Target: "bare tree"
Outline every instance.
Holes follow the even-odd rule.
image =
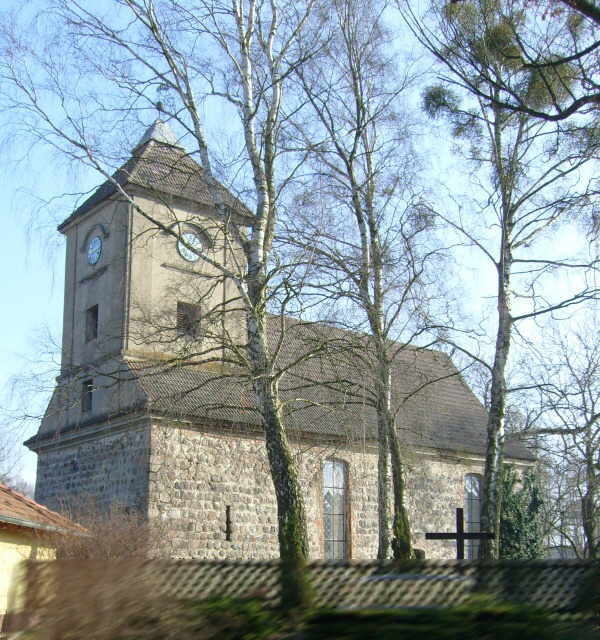
[[[309,26],[316,0],[292,4],[237,0],[231,3],[187,2],[176,0],[123,0],[110,3],[110,13],[84,3],[59,0],[37,22],[44,44],[38,47],[7,20],[3,31],[0,79],[6,95],[2,105],[18,118],[22,130],[73,160],[97,171],[151,227],[177,240],[185,250],[194,253],[221,279],[233,284],[235,307],[246,320],[245,339],[217,357],[214,347],[195,355],[197,360],[225,362],[234,366],[244,363],[266,434],[266,447],[277,500],[285,605],[292,607],[306,602],[308,592],[301,572],[307,553],[305,512],[296,469],[286,434],[278,388],[283,371],[275,365],[278,349],[268,343],[267,310],[278,295],[273,289],[282,284],[281,269],[274,268],[273,242],[277,229],[279,200],[296,165],[281,156],[287,115],[286,88],[291,75],[311,54],[299,44],[299,35]],[[228,250],[229,262],[222,261],[190,243],[176,220],[163,220],[141,204],[114,171],[114,153],[103,154],[98,130],[114,127],[114,113],[124,113],[121,126],[135,119],[136,109],[155,107],[157,92],[165,98],[161,108],[194,143],[219,219],[217,224],[230,248],[234,236],[241,242],[242,256]],[[223,103],[234,117],[242,145],[237,160],[250,174],[246,193],[253,209],[244,211],[240,223],[240,209],[226,197],[214,175],[204,125],[202,102],[207,96]],[[103,95],[92,84],[101,83]]]
[[[33,353],[21,359],[20,366],[7,381],[5,387],[0,390],[0,482],[30,497],[34,495],[34,486],[25,476],[22,441],[37,425],[46,407],[48,397],[54,387],[56,377],[59,373],[60,347],[53,339],[47,327],[32,335],[29,342]]]
[[[565,5],[579,12],[583,15],[594,21],[595,24],[600,24],[600,11],[594,3],[587,0],[558,0]]]
[[[0,440],[0,483],[8,485],[14,488],[14,484],[15,474],[18,473],[18,458],[15,452],[15,445],[13,435],[8,429],[3,430]]]
[[[313,288],[327,299],[332,308],[330,315],[335,325],[366,331],[369,339],[354,340],[354,363],[373,379],[372,394],[366,401],[374,405],[378,418],[379,559],[388,557],[390,541],[388,481],[390,453],[393,490],[392,548],[395,559],[412,557],[410,526],[404,495],[404,456],[397,429],[398,399],[392,393],[393,364],[405,347],[425,330],[427,323],[425,307],[426,264],[435,258],[435,251],[426,246],[430,220],[415,206],[415,156],[410,147],[409,119],[400,114],[399,100],[411,82],[410,70],[401,78],[396,72],[391,36],[384,25],[388,2],[337,0],[330,7],[332,29],[318,55],[295,72],[309,109],[301,112],[305,119],[296,119],[298,146],[308,149],[311,163],[310,185],[297,201],[298,214],[290,221],[290,242],[311,249],[311,265],[318,265],[318,279]],[[393,341],[404,337],[403,344]]]
[[[455,138],[463,141],[462,151],[469,164],[474,193],[482,196],[473,202],[476,218],[441,211],[437,214],[470,245],[478,249],[487,263],[493,267],[495,279],[496,325],[494,354],[489,362],[473,349],[463,349],[490,370],[489,413],[481,527],[498,532],[499,502],[498,482],[505,436],[508,362],[516,325],[546,315],[553,315],[598,295],[598,288],[586,279],[586,273],[598,266],[597,260],[588,256],[574,257],[547,245],[549,234],[564,225],[575,210],[581,220],[594,218],[595,183],[581,171],[597,154],[597,145],[575,128],[566,127],[558,134],[543,121],[523,112],[504,109],[478,95],[465,94],[463,103],[446,83],[428,88],[424,98],[425,110],[433,117],[447,117],[452,125]],[[499,83],[512,81],[517,73],[505,52],[524,26],[512,2],[492,5],[483,1],[447,11],[442,5],[437,8],[438,41],[444,45],[445,54],[457,70],[458,78],[466,76],[486,87],[485,91],[498,95]],[[574,285],[564,297],[552,291],[550,281],[558,271],[568,272]],[[494,75],[491,79],[480,77],[476,59],[486,64]],[[496,555],[495,543],[491,541],[481,545],[484,556]],[[542,87],[537,99],[542,103],[552,95]],[[494,35],[500,32],[507,36],[500,47]],[[532,92],[532,85],[521,85],[524,93]]]
[[[530,420],[522,432],[525,436],[544,437],[552,464],[561,471],[561,477],[554,484],[555,493],[553,497],[557,510],[554,527],[561,537],[568,540],[577,553],[589,558],[598,558],[600,546],[600,345],[595,327],[589,323],[567,333],[545,340],[544,359],[530,369],[536,383],[531,401],[535,409],[535,419]]]
[[[545,526],[545,533],[544,537],[545,545],[551,557],[580,558],[585,558],[585,546],[581,521],[580,501],[576,478],[572,474],[569,464],[559,453],[557,442],[549,438],[544,438],[544,442],[537,451],[543,452],[540,468],[540,476],[542,489],[544,493],[544,504],[543,515]]]

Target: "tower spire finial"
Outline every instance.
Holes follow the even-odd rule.
[[[161,119],[159,114],[159,116],[152,125],[150,125],[134,149],[134,151],[151,140],[167,145],[181,149],[184,149],[177,137],[168,124]]]

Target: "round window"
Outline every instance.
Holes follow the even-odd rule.
[[[89,264],[93,265],[97,264],[100,259],[102,252],[102,240],[100,236],[96,235],[89,240],[87,250],[87,259]]]
[[[177,243],[177,248],[179,253],[186,261],[193,262],[197,261],[199,257],[199,254],[202,250],[202,241],[199,235],[193,232],[188,231],[181,234],[181,238]]]

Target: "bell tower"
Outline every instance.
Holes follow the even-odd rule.
[[[208,180],[202,168],[184,148],[168,125],[159,118],[148,128],[126,162],[57,228],[66,236],[66,262],[61,372],[38,433],[25,444],[39,454],[36,499],[57,509],[63,499],[87,493],[103,505],[117,501],[130,507],[143,508],[145,492],[143,478],[146,474],[149,424],[144,425],[149,409],[139,371],[156,363],[218,367],[228,346],[240,342],[243,331],[243,315],[235,310],[238,293],[234,282],[223,274],[244,271],[241,239],[250,216],[243,204],[221,185]],[[117,434],[126,431],[133,440],[119,452],[113,451]],[[137,464],[139,479],[132,470]]]

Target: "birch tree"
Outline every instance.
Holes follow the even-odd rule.
[[[114,0],[104,7],[94,7],[84,2],[60,0],[49,5],[36,22],[38,41],[6,20],[3,31],[0,76],[4,92],[3,105],[21,125],[21,130],[112,181],[121,197],[160,231],[169,235],[235,285],[236,301],[246,320],[246,346],[234,363],[245,362],[264,429],[269,466],[276,495],[284,606],[293,607],[307,603],[308,590],[302,570],[308,554],[305,511],[296,468],[284,423],[278,385],[283,372],[275,366],[276,354],[268,343],[267,311],[279,273],[273,266],[273,240],[277,232],[278,200],[294,170],[294,164],[283,161],[281,141],[286,121],[286,93],[289,76],[311,55],[298,44],[316,5],[314,0],[292,4],[254,0],[234,0],[229,3],[174,0]],[[211,258],[189,243],[178,227],[166,224],[141,207],[114,175],[113,157],[101,155],[101,137],[96,135],[99,126],[114,127],[115,113],[130,124],[137,111],[156,107],[157,97],[167,96],[160,108],[193,142],[224,229],[230,232],[233,215],[213,172],[213,155],[205,129],[203,101],[209,98],[222,102],[233,116],[242,142],[237,156],[229,159],[249,170],[250,221],[247,232],[242,232],[244,264],[227,264]]]
[[[598,289],[585,275],[598,266],[597,259],[584,255],[575,257],[561,247],[550,246],[549,242],[576,210],[580,220],[594,221],[595,181],[584,171],[599,151],[595,139],[576,127],[565,127],[558,133],[545,122],[526,113],[505,109],[479,95],[456,94],[453,71],[446,80],[429,88],[424,95],[424,106],[430,116],[447,118],[468,164],[475,193],[482,197],[471,200],[474,218],[439,210],[438,215],[471,246],[477,248],[494,272],[496,309],[493,357],[488,360],[473,350],[465,349],[490,371],[489,411],[481,522],[483,530],[499,532],[499,483],[505,434],[508,365],[517,325],[547,315],[552,316],[598,295]],[[513,65],[512,51],[525,23],[523,15],[512,2],[484,1],[435,6],[437,48],[457,67],[456,77],[468,76],[493,95],[498,95],[500,85],[511,81],[521,71]],[[519,84],[520,90],[541,105],[551,98],[551,89],[532,75]],[[554,290],[553,279],[558,272],[568,272],[572,284],[564,297]],[[484,557],[497,556],[497,538],[481,545]],[[479,67],[470,60],[481,60],[493,74],[490,79],[478,76]],[[556,69],[557,86],[568,81],[569,68]]]
[[[311,247],[311,260],[318,265],[319,281],[315,286],[332,304],[345,310],[335,313],[335,324],[367,332],[369,340],[360,340],[358,361],[373,380],[372,396],[365,399],[376,409],[378,425],[379,560],[388,557],[390,542],[396,560],[412,557],[411,529],[405,499],[405,455],[397,431],[398,399],[392,397],[392,368],[401,351],[427,328],[426,297],[434,299],[433,282],[425,283],[428,264],[438,256],[427,244],[430,219],[416,208],[415,152],[410,147],[410,120],[400,112],[400,101],[411,81],[410,66],[402,77],[396,73],[392,39],[384,24],[384,14],[389,7],[386,1],[335,0],[330,6],[331,31],[319,54],[295,73],[308,106],[303,122],[297,118],[298,146],[308,148],[311,162],[310,185],[298,204],[298,214],[290,223],[290,242]],[[391,462],[393,513],[390,537],[388,476]]]

